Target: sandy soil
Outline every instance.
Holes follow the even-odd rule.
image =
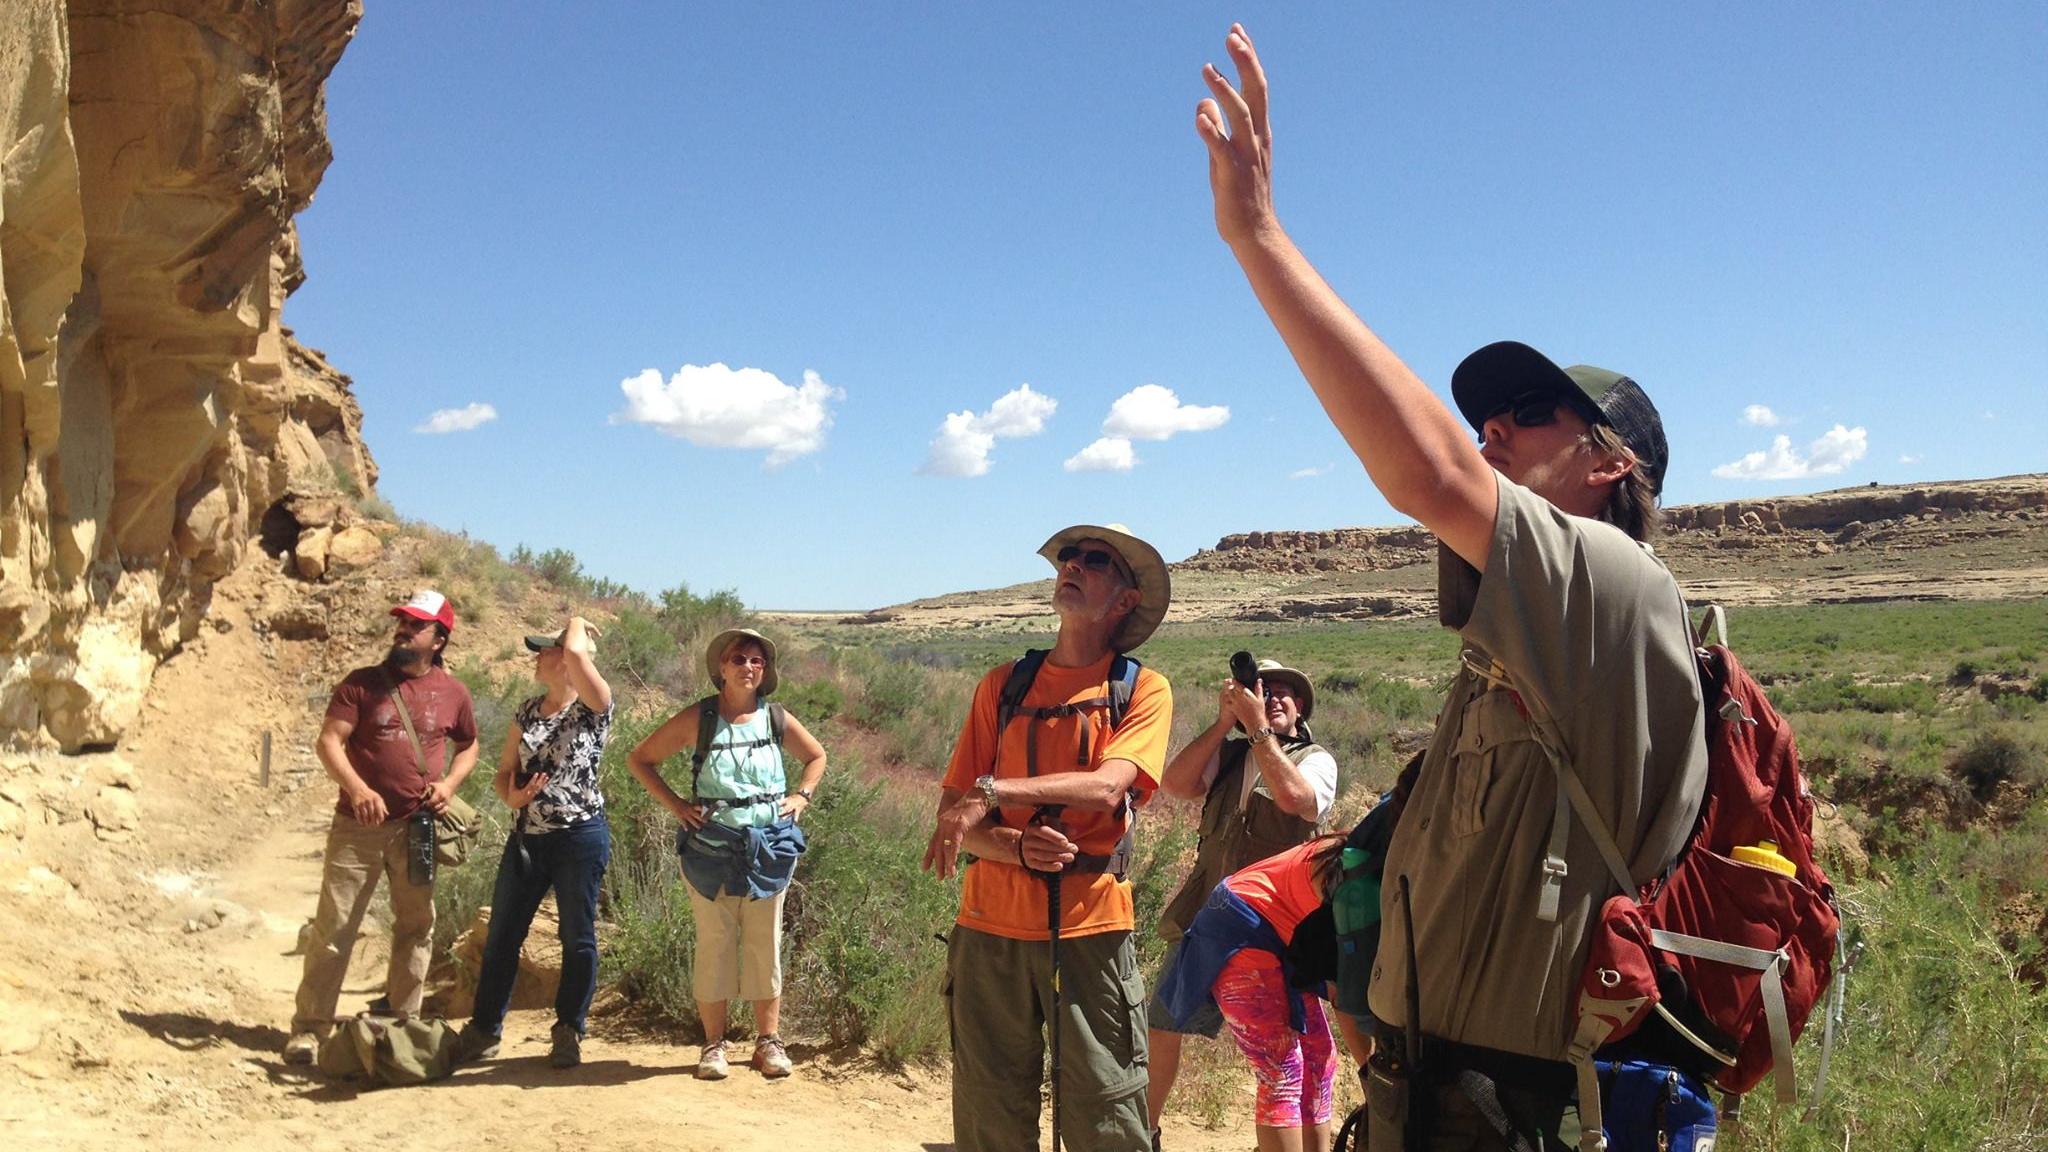
[[[139,726],[117,754],[0,758],[0,795],[14,814],[0,830],[0,1080],[0,1148],[280,1148],[471,1149],[481,1144],[612,1149],[831,1149],[835,1152],[950,1148],[949,1086],[941,1069],[888,1072],[852,1053],[825,1053],[795,1042],[796,1075],[775,1083],[741,1070],[719,1085],[693,1080],[694,1044],[633,1030],[615,1017],[595,1020],[582,1067],[563,1073],[546,1067],[548,1011],[514,1012],[501,1057],[424,1088],[365,1090],[284,1065],[279,1058],[299,969],[297,937],[316,900],[322,838],[334,793],[311,759],[310,742],[331,679],[376,649],[396,582],[371,579],[327,592],[335,639],[285,643],[256,625],[291,590],[256,562],[224,584],[216,609],[223,626],[160,671]],[[360,944],[343,1006],[359,1005],[381,990],[383,940]],[[1249,1147],[1250,1128],[1212,1132],[1170,1121],[1170,1147],[1201,1150]],[[271,779],[259,779],[263,731],[273,736]]]

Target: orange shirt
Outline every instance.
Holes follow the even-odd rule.
[[[1328,842],[1317,838],[1250,865],[1227,877],[1222,883],[1271,924],[1283,941],[1290,943],[1301,922],[1323,903],[1323,895],[1316,886],[1312,856]],[[1279,958],[1252,949],[1239,954],[1254,967],[1279,967]]]
[[[1136,764],[1140,803],[1155,791],[1162,771],[1171,723],[1171,690],[1164,676],[1141,666],[1123,723],[1111,734],[1106,707],[1082,709],[1074,716],[1037,720],[1020,713],[1000,735],[996,730],[998,700],[1012,665],[996,667],[979,684],[943,782],[945,788],[966,792],[984,772],[1006,779],[1027,777],[1027,730],[1037,725],[1037,774],[1092,770],[1108,759],[1126,759]],[[1012,860],[977,859],[964,872],[958,924],[1010,939],[1041,940],[1049,938],[1045,880]],[[1134,929],[1132,886],[1108,873],[1074,873],[1062,881],[1061,933],[1076,936]],[[1104,697],[1113,656],[1079,669],[1043,663],[1024,700],[1025,707],[1050,707]],[[1084,854],[1105,855],[1113,852],[1133,814],[1068,809],[1059,823]],[[1022,829],[1034,813],[1030,807],[1003,807],[998,815],[1003,824]],[[1083,725],[1087,725],[1088,761],[1077,763]]]

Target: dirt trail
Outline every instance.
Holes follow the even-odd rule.
[[[256,624],[279,593],[267,572],[244,570],[225,586],[216,614],[227,625],[161,670],[134,736],[119,752],[75,757],[0,757],[0,796],[23,814],[14,829],[0,829],[0,1081],[0,1148],[152,1148],[164,1152],[201,1148],[473,1149],[479,1145],[680,1150],[740,1148],[858,1152],[950,1148],[949,1087],[941,1069],[891,1073],[859,1058],[794,1044],[796,1076],[774,1083],[742,1070],[718,1085],[692,1079],[695,1046],[597,1018],[580,1068],[561,1073],[546,1067],[548,1011],[514,1011],[501,1057],[426,1087],[366,1091],[284,1065],[278,1057],[299,971],[297,937],[316,900],[322,839],[333,795],[307,750],[326,683],[385,628],[376,614],[392,590],[372,581],[334,600],[333,620],[359,613],[345,636],[324,644],[278,642]],[[382,987],[382,939],[362,942],[342,1005],[359,1006]],[[1170,1122],[1170,1147],[1201,1151],[1250,1146],[1250,1127],[1214,1132]],[[259,783],[256,755],[264,729],[274,733],[272,780]]]

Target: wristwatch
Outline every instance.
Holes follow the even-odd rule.
[[[1268,738],[1275,736],[1275,730],[1269,726],[1263,726],[1251,733],[1249,737],[1251,742],[1255,744],[1262,742]]]
[[[974,787],[979,793],[988,811],[993,812],[999,807],[995,788],[996,778],[991,774],[983,774],[974,780]]]
[[[815,798],[813,794],[814,790],[810,788],[799,788],[792,794],[800,796],[809,802]]]

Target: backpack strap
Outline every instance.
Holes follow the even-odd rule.
[[[717,709],[717,697],[713,695],[704,698],[697,703],[698,717],[696,743],[691,765],[692,803],[699,803],[699,780],[702,768],[707,759],[719,717]]]
[[[999,742],[1002,733],[1020,709],[1023,701],[1049,653],[1049,650],[1029,650],[1013,664],[998,698],[997,711],[997,737]]]
[[[1104,696],[1047,707],[1026,707],[1023,702],[1050,650],[1031,649],[1013,664],[997,700],[997,740],[1019,714],[1038,719],[1083,715],[1089,708],[1107,708],[1109,730],[1115,732],[1128,712],[1141,665],[1127,654],[1117,653],[1111,663]],[[1115,849],[1105,855],[1078,853],[1065,871],[1079,873],[1109,872],[1121,877],[1127,873],[1134,846],[1136,788],[1129,790],[1118,812],[1125,817],[1126,827]],[[1027,776],[1038,775],[1037,748],[1038,724],[1029,727],[1026,738]],[[1086,765],[1090,759],[1089,728],[1084,722],[1076,755],[1077,764]]]

